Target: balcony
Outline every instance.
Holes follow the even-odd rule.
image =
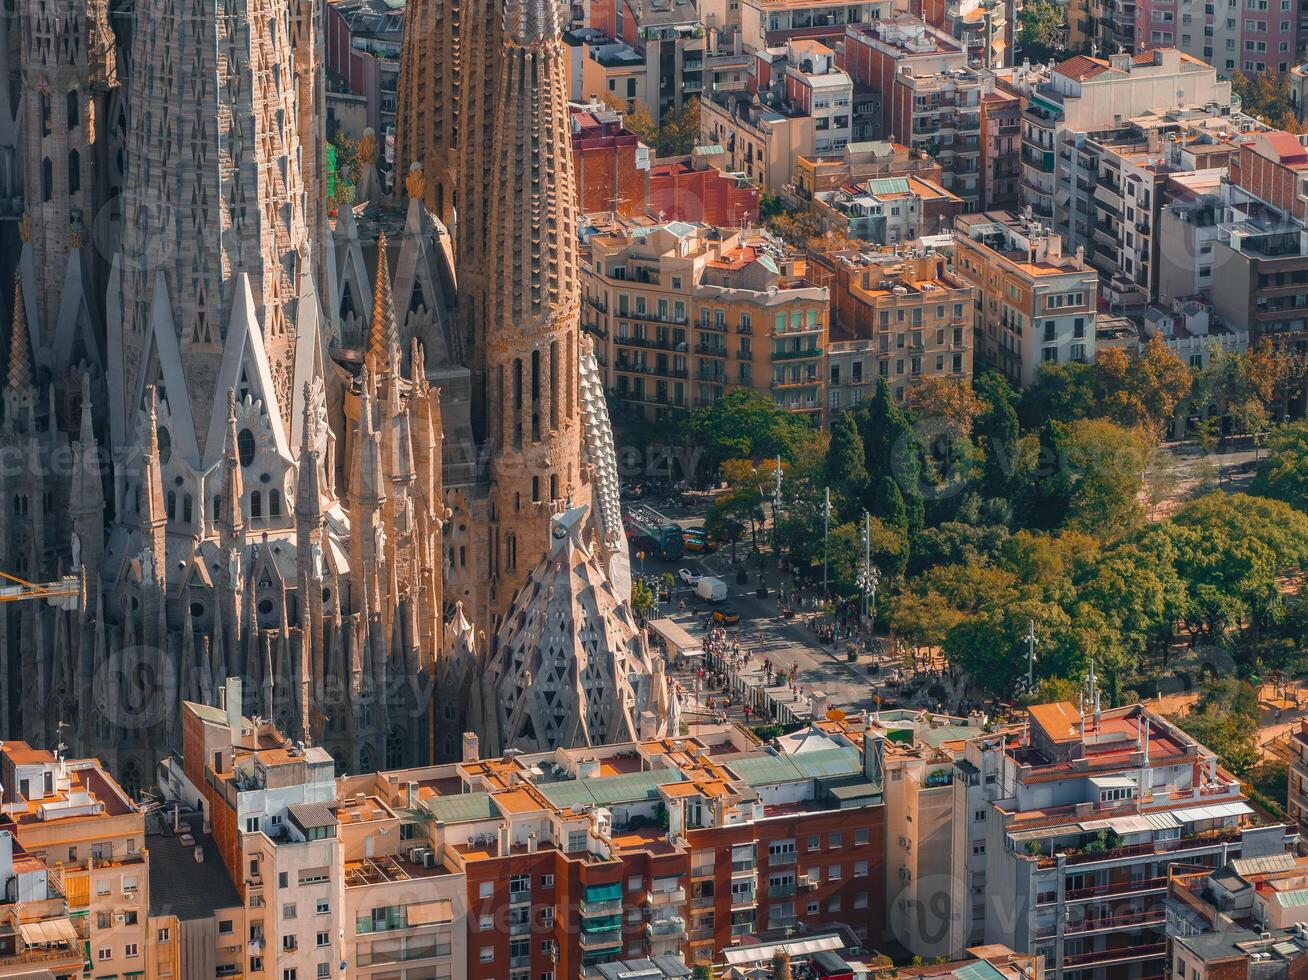
[[[1218,847],[1241,840],[1242,832],[1239,827],[1202,832],[1188,837],[1147,842],[1099,851],[1064,854],[1066,865],[1081,865],[1151,856],[1176,855]],[[1057,858],[1050,856],[1039,858],[1038,867],[1051,867],[1057,863]]]
[[[582,899],[578,903],[578,912],[582,917],[587,918],[602,916],[616,915],[621,913],[623,906],[622,897],[612,899],[588,902]]]
[[[743,893],[733,893],[731,897],[731,906],[732,910],[749,908],[757,906],[757,893],[753,890]]]
[[[725,322],[707,321],[701,320],[697,325],[700,330],[709,330],[721,333],[727,333],[727,327]]]
[[[674,324],[681,326],[688,325],[688,321],[684,314],[680,317],[673,315],[661,315],[656,312],[644,311],[619,311],[616,315],[621,318],[641,320],[650,322]]]
[[[658,906],[682,904],[686,899],[686,893],[684,888],[679,887],[673,889],[649,892],[647,899],[650,905]]]
[[[684,340],[678,342],[671,339],[663,340],[658,338],[623,336],[617,336],[612,339],[615,344],[650,349],[676,351],[677,347],[686,345]]]
[[[687,935],[684,920],[678,917],[647,923],[645,929],[647,937],[653,940],[686,939]]]
[[[1163,925],[1166,920],[1165,911],[1162,907],[1141,912],[1114,916],[1094,916],[1066,923],[1063,932],[1064,936],[1084,935],[1107,931],[1132,930]],[[1036,930],[1036,938],[1042,940],[1054,938],[1057,934],[1057,925],[1042,926]]]
[[[773,379],[770,386],[774,389],[784,389],[801,387],[814,385],[818,383],[817,375],[799,379]]]
[[[1166,876],[1146,879],[1119,882],[1065,891],[1065,901],[1071,902],[1092,901],[1117,898],[1128,895],[1139,895],[1166,892],[1168,882]],[[1039,897],[1036,903],[1044,904]],[[1045,901],[1053,901],[1052,896]]]
[[[1063,957],[1063,969],[1124,963],[1144,959],[1149,959],[1164,956],[1166,948],[1166,943],[1152,943],[1141,945],[1087,952]]]
[[[692,867],[690,871],[690,876],[691,880],[697,880],[710,879],[715,876],[715,867],[711,864]]]
[[[727,358],[727,350],[723,346],[709,344],[702,341],[696,345],[695,350],[697,353],[716,357]]]
[[[579,945],[584,950],[596,950],[621,946],[622,940],[622,933],[620,929],[609,930],[609,931],[590,933],[582,932],[579,937]]]
[[[774,350],[772,356],[773,361],[782,360],[816,358],[821,357],[823,353],[822,349],[818,347],[798,350],[790,350],[778,352]]]

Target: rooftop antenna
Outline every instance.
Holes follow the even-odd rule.
[[[61,777],[66,775],[66,755],[68,747],[64,740],[64,733],[68,726],[62,720],[57,723],[57,743],[55,749],[56,757],[59,763],[59,774]]]

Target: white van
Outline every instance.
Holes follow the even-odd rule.
[[[699,598],[711,602],[721,602],[727,598],[727,584],[718,578],[703,575],[697,582],[695,588],[695,593]]]

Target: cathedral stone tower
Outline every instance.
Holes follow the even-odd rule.
[[[492,586],[491,614],[496,622],[539,558],[550,553],[550,517],[565,505],[589,504],[589,488],[582,475],[580,291],[576,233],[577,221],[567,104],[568,72],[562,34],[568,8],[554,1],[508,0],[504,6],[502,62],[493,94],[498,114],[490,168],[501,184],[492,201],[491,284],[485,352],[489,386],[488,437],[494,449],[491,464]]]
[[[317,299],[302,295],[302,266],[310,257],[303,175],[314,154],[301,155],[296,64],[290,36],[292,21],[289,0],[141,0],[136,9],[138,21],[152,27],[134,32],[132,93],[122,244],[110,283],[110,417],[116,444],[125,440],[145,386],[158,383],[166,409],[169,450],[199,475],[219,460],[228,388],[261,404],[278,452],[289,464],[300,384],[309,377],[309,339],[295,329],[296,319]]]
[[[461,0],[458,48],[461,83],[459,90],[458,122],[465,146],[459,155],[457,252],[459,318],[471,374],[473,431],[478,439],[487,437],[488,397],[487,331],[491,328],[489,313],[491,275],[488,265],[492,232],[491,211],[497,196],[503,194],[501,180],[509,175],[494,170],[494,145],[499,128],[497,99],[505,54],[502,42],[502,24],[496,0]]]
[[[40,366],[86,361],[99,369],[99,306],[94,302],[95,282],[102,277],[88,245],[91,229],[108,196],[107,174],[110,170],[108,112],[109,90],[118,83],[114,36],[109,26],[108,0],[17,0],[22,88],[20,131],[25,189],[25,249],[20,261],[34,358]]]
[[[456,205],[457,155],[459,150],[458,101],[460,93],[459,0],[412,0],[405,9],[398,101],[396,144],[396,174],[407,174],[414,163],[420,164],[425,177],[424,201],[429,209],[447,226],[451,225]]]

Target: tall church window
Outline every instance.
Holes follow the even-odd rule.
[[[255,438],[250,429],[244,428],[237,435],[237,448],[241,467],[249,467],[254,459],[256,449]]]
[[[269,492],[269,517],[276,518],[281,516],[282,503],[280,491],[272,488]]]
[[[72,89],[66,95],[66,104],[67,128],[71,130],[77,127],[80,123],[80,107],[78,90]]]
[[[75,149],[69,151],[68,156],[68,191],[70,195],[76,194],[80,189],[80,153]]]
[[[252,519],[262,519],[262,497],[260,492],[256,490],[250,494],[250,515]]]
[[[44,202],[49,202],[52,200],[53,188],[53,168],[51,159],[47,157],[42,160],[42,198]]]

